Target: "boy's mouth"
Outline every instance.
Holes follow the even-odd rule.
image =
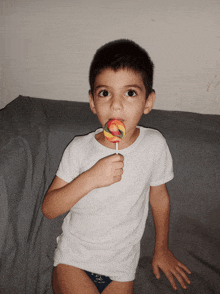
[[[121,118],[114,118],[116,117],[109,119],[111,120],[118,120],[122,122],[125,121]]]

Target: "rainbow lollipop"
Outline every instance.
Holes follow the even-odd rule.
[[[118,154],[118,142],[120,142],[124,137],[126,132],[124,124],[119,120],[115,119],[112,119],[107,122],[104,127],[104,134],[107,140],[113,143],[116,143],[116,154]]]

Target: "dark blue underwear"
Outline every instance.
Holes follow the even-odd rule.
[[[85,272],[93,282],[97,288],[100,293],[102,293],[102,291],[113,281],[110,278],[105,276],[92,273],[84,270]]]

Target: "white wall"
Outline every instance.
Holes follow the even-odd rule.
[[[155,81],[154,86],[158,97],[154,108],[160,109],[189,111],[213,114],[220,114],[220,0],[15,0],[0,0],[1,15],[0,24],[0,109],[20,94],[35,97],[81,101],[88,101],[87,95],[89,87],[88,82],[88,71],[91,60],[97,48],[110,40],[121,38],[129,38],[137,42],[149,52],[155,64]]]

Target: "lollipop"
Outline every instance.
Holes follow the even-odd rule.
[[[105,124],[104,129],[104,134],[107,140],[113,143],[116,143],[116,153],[118,153],[118,142],[119,142],[124,138],[125,134],[125,127],[123,123],[119,120],[115,119],[112,119]]]

